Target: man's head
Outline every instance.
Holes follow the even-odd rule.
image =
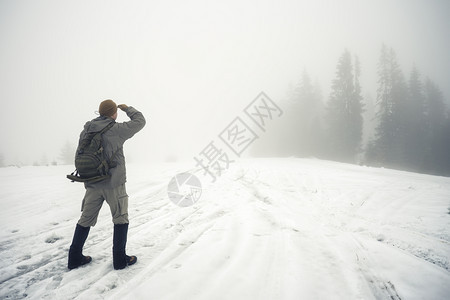
[[[115,102],[111,100],[108,99],[101,102],[99,108],[99,113],[100,115],[110,117],[114,119],[114,121],[117,117],[117,106]]]

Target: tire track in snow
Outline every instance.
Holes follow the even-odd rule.
[[[336,297],[344,299],[349,295],[354,295],[363,294],[364,287],[345,287],[350,282],[354,282],[355,278],[346,279],[346,274],[342,273],[348,260],[342,253],[336,253],[334,241],[342,238],[345,233],[340,227],[330,226],[331,224],[325,221],[322,215],[323,211],[313,201],[303,200],[292,194],[292,190],[289,185],[285,190],[270,186],[266,181],[264,184],[249,184],[249,182],[244,182],[244,184],[254,197],[262,203],[267,204],[271,204],[278,203],[269,208],[260,210],[263,216],[273,224],[277,224],[278,230],[288,229],[297,234],[292,237],[295,242],[290,246],[295,248],[303,244],[308,244],[308,251],[303,250],[304,255],[303,260],[313,261],[318,259],[322,261],[317,264],[324,264],[318,271],[313,264],[307,263],[302,268],[310,268],[309,272],[312,276],[316,276],[323,281],[327,280],[331,286],[331,282],[341,282],[336,287]],[[320,297],[320,291],[310,291],[309,294],[315,294]],[[353,250],[344,244],[339,245],[351,251]],[[296,221],[299,217],[305,219],[300,222]],[[300,211],[298,205],[300,200],[302,205]],[[273,195],[274,191],[278,192],[278,197]],[[315,196],[316,192],[309,193]],[[325,270],[329,271],[326,273],[321,273]],[[330,276],[330,270],[331,272],[335,276]],[[267,192],[272,196],[267,196]]]
[[[156,231],[164,237],[155,240],[155,244],[151,247],[151,251],[140,254],[140,265],[135,264],[137,268],[133,268],[133,279],[128,281],[126,288],[107,296],[116,299],[123,299],[123,297],[130,297],[130,292],[137,286],[149,280],[157,273],[164,272],[164,270],[181,268],[182,264],[177,262],[177,259],[192,247],[200,239],[211,230],[217,220],[213,219],[209,221],[204,221],[197,224],[187,225],[182,229],[178,229],[174,227],[170,230]],[[216,217],[221,218],[221,213]]]
[[[415,246],[385,231],[389,229],[400,235],[411,235],[418,244],[443,243],[426,232],[418,231],[407,222],[402,229],[391,223],[383,223],[375,217],[385,217],[389,221],[387,210],[375,210],[379,215],[369,219],[363,212],[374,207],[375,202],[383,199],[383,185],[388,179],[391,184],[385,195],[397,190],[395,177],[388,174],[380,181],[367,177],[352,166],[336,171],[342,165],[334,164],[324,173],[314,161],[312,170],[277,164],[276,169],[257,162],[229,175],[223,175],[217,183],[204,189],[202,200],[191,208],[183,209],[173,206],[165,194],[165,182],[157,176],[147,183],[142,181],[130,186],[130,223],[128,251],[139,258],[137,265],[119,272],[113,270],[111,257],[112,233],[109,211],[103,211],[86,244],[86,255],[93,256],[93,264],[68,272],[66,268],[67,252],[76,219],[58,218],[59,225],[46,224],[39,227],[39,232],[34,235],[24,230],[12,232],[12,227],[5,231],[1,253],[13,261],[9,270],[2,261],[0,274],[17,274],[16,266],[25,273],[0,284],[0,297],[23,298],[25,293],[31,298],[55,299],[112,298],[131,297],[135,287],[143,293],[137,298],[176,299],[181,295],[199,299],[227,299],[240,297],[264,299],[296,299],[303,295],[314,298],[377,298],[398,299],[406,289],[404,281],[392,278],[392,274],[377,266],[384,253],[394,254],[408,262],[418,262],[417,266],[423,266],[419,260],[398,248]],[[408,205],[394,202],[390,209],[408,209]],[[383,244],[398,241],[407,243],[393,247]],[[405,179],[400,188],[402,193],[409,191]],[[379,231],[384,237],[381,243],[377,242]],[[372,248],[381,251],[376,255],[370,252]],[[361,181],[368,191],[357,186]],[[447,278],[444,274],[433,279]],[[54,244],[44,243],[47,239]],[[28,249],[21,253],[21,247]],[[411,190],[412,196],[418,191]]]
[[[355,247],[355,253],[357,258],[357,262],[361,272],[373,292],[374,296],[378,299],[384,298],[388,299],[397,300],[401,300],[401,298],[398,294],[393,283],[390,281],[383,280],[379,274],[376,274],[373,267],[375,266],[375,261],[372,259],[368,250],[356,236],[352,235],[353,240]]]
[[[13,299],[20,299],[29,296],[27,290],[33,286],[40,286],[44,289],[53,289],[59,286],[62,276],[61,274],[67,271],[67,259],[68,243],[70,244],[65,237],[67,230],[73,230],[73,225],[66,221],[48,223],[49,224],[35,232],[20,233],[7,241],[12,247],[2,250],[2,256],[10,258],[7,261],[2,259],[2,267],[0,270],[0,296],[3,295]],[[30,249],[29,242],[32,241],[33,245]],[[15,292],[7,292],[11,290]]]

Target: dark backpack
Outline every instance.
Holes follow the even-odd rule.
[[[109,169],[115,167],[115,163],[112,161],[115,155],[115,152],[109,160],[104,153],[102,138],[103,133],[110,129],[116,122],[112,122],[98,132],[87,133],[84,139],[80,140],[75,157],[75,164],[76,170],[66,177],[72,181],[92,183],[101,181],[110,178]]]

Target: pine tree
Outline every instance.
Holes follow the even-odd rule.
[[[310,77],[305,70],[295,91],[295,97],[293,103],[293,112],[292,116],[293,122],[293,131],[294,129],[293,139],[295,142],[295,147],[294,154],[298,156],[310,156],[316,154],[318,138],[320,135],[320,124],[319,126],[321,103],[320,88],[317,84],[313,85]]]
[[[447,115],[446,112],[447,109],[445,104],[444,97],[441,91],[437,85],[428,78],[427,78],[425,82],[425,104],[429,130],[431,132],[435,132],[439,130],[445,124]]]
[[[68,164],[66,165],[74,164],[75,153],[76,149],[75,148],[71,143],[67,141],[61,150],[60,155],[59,157],[62,162],[62,164]]]
[[[299,157],[320,156],[320,152],[322,147],[323,133],[321,121],[323,107],[320,87],[317,82],[313,84],[309,74],[304,70],[297,85],[290,85],[285,102],[282,106],[284,111],[283,117],[268,126],[268,130],[256,141],[252,147],[251,154],[257,156],[295,156]]]
[[[285,97],[280,105],[284,112],[282,117],[275,119],[267,125],[265,133],[258,138],[252,145],[250,151],[251,155],[257,157],[271,157],[275,156],[280,157],[293,155],[292,148],[292,140],[293,132],[289,117],[293,97],[294,99],[295,89],[292,83],[288,85],[288,90]]]
[[[336,76],[332,84],[332,89],[327,107],[328,137],[329,148],[332,152],[328,153],[330,157],[341,161],[354,162],[356,154],[359,153],[362,136],[362,114],[363,108],[361,92],[359,81],[360,72],[359,67],[359,63],[356,59],[354,70],[350,52],[346,49],[338,61]]]
[[[444,97],[438,86],[433,83],[429,78],[425,82],[425,99],[426,121],[426,142],[428,146],[426,156],[425,158],[427,171],[436,172],[440,174],[450,174],[450,163],[448,157],[450,150],[450,120],[446,111],[447,109],[444,101]]]
[[[408,88],[408,103],[405,112],[406,120],[404,144],[405,160],[408,168],[417,171],[422,171],[424,168],[424,161],[426,154],[426,142],[425,138],[426,134],[425,105],[424,101],[423,88],[420,78],[419,71],[414,67],[411,71]]]
[[[364,97],[364,103],[363,124],[363,142],[368,143],[371,138],[373,138],[375,131],[376,124],[375,109],[375,101],[371,94],[367,93]]]
[[[324,121],[323,120],[325,107],[323,101],[322,90],[320,85],[318,81],[316,80],[313,86],[314,104],[315,102],[314,109],[311,113],[310,118],[309,128],[308,135],[309,133],[311,147],[310,151],[310,155],[317,157],[322,157],[325,152],[326,143],[325,145]]]
[[[43,154],[41,157],[39,165],[46,166],[50,165],[49,164],[48,159],[46,154]]]
[[[352,138],[355,144],[355,148],[356,152],[355,154],[362,152],[361,146],[363,131],[363,126],[364,100],[361,93],[361,88],[359,79],[361,74],[361,69],[359,59],[355,54],[354,61],[355,61],[354,65],[354,91],[351,105],[352,109],[353,125],[354,125],[352,132],[353,135]]]
[[[393,109],[394,133],[395,138],[391,147],[391,163],[393,167],[405,168],[408,164],[406,160],[405,146],[408,127],[408,87],[403,73],[398,65],[396,55],[393,49],[391,47],[390,51],[392,88]]]
[[[438,141],[436,150],[435,159],[434,161],[436,165],[435,172],[440,175],[446,176],[450,176],[450,162],[449,158],[450,148],[450,112],[447,110],[447,116],[444,125],[441,129],[440,133],[437,140]]]
[[[308,117],[313,95],[313,88],[310,77],[306,71],[304,70],[294,92],[291,104],[291,109],[287,116],[290,120],[290,141],[287,141],[287,145],[292,144],[291,155],[300,156],[304,156],[307,151],[308,153],[308,147],[306,139],[307,133],[307,125],[308,121],[306,119]]]
[[[367,158],[370,163],[395,167],[400,167],[405,166],[405,156],[403,147],[405,144],[405,132],[407,125],[407,117],[406,113],[407,109],[407,87],[403,75],[397,62],[395,52],[383,45],[381,51],[380,60],[378,66],[378,72],[377,107],[377,116],[378,123],[374,140],[370,144],[368,151],[370,154]]]

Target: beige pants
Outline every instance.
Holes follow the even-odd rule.
[[[105,199],[110,207],[113,224],[124,224],[129,223],[128,216],[128,196],[125,187],[125,183],[116,188],[112,189],[100,189],[86,188],[86,192],[82,204],[82,214],[78,222],[79,225],[86,227],[94,226],[96,224],[98,215],[104,201]]]

